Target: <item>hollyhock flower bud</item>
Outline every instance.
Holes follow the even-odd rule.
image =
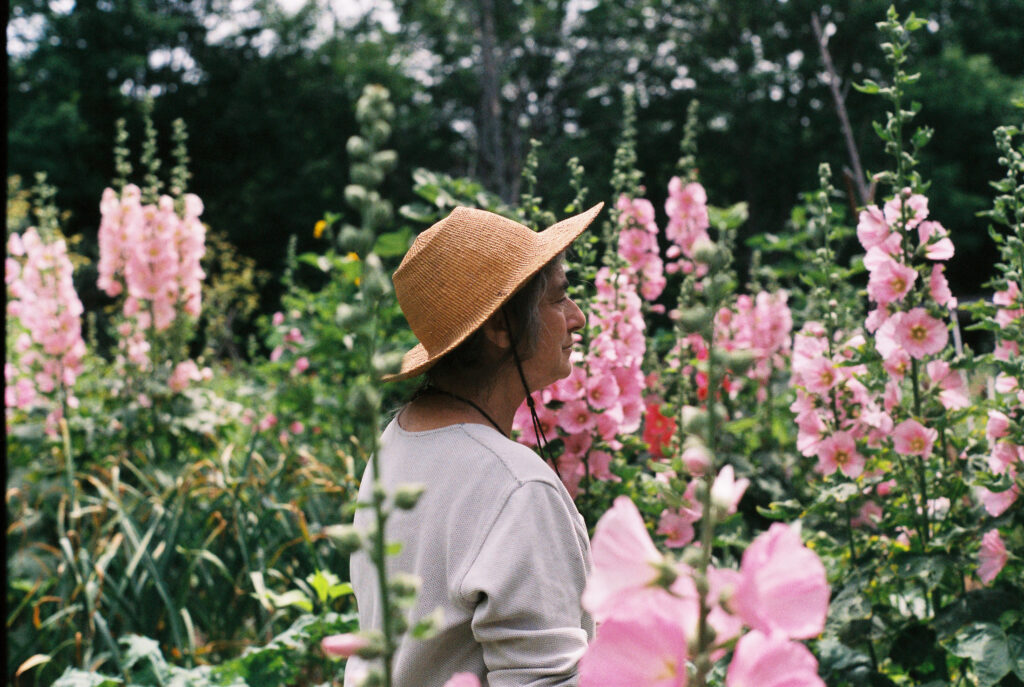
[[[1008,561],[1008,553],[998,531],[993,529],[983,535],[981,548],[979,552],[979,560],[978,575],[980,580],[986,585],[991,583]]]
[[[323,638],[321,642],[321,647],[323,651],[327,656],[335,658],[348,658],[370,645],[370,640],[362,635],[351,633],[332,635]]]
[[[733,466],[727,465],[721,469],[714,482],[711,489],[711,502],[713,507],[718,513],[720,517],[735,513],[738,504],[749,484],[749,480],[745,478],[735,480]]]
[[[791,638],[808,638],[816,636],[823,630],[828,607],[829,593],[824,566],[816,554],[803,545],[798,531],[782,523],[773,523],[769,530],[756,538],[743,554],[733,605],[739,615],[748,626],[766,633],[779,633]]]
[[[817,674],[817,661],[808,649],[801,644],[755,630],[740,638],[726,676],[726,687],[825,687],[825,683]]]
[[[480,687],[481,684],[478,677],[475,674],[467,672],[462,672],[454,674],[445,684],[444,687]]]

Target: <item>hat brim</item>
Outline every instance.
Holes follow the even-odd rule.
[[[532,261],[515,276],[514,287],[504,299],[496,303],[494,307],[487,312],[481,313],[475,326],[467,330],[464,335],[453,339],[443,350],[436,351],[432,356],[420,342],[403,355],[400,372],[382,377],[383,382],[399,381],[412,378],[426,372],[445,355],[454,349],[506,303],[521,288],[547,264],[571,245],[594,220],[605,204],[601,202],[582,213],[566,218],[537,234],[539,240]]]

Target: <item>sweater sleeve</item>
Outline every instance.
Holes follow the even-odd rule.
[[[576,531],[575,520],[578,516],[554,485],[541,481],[526,481],[513,490],[502,507],[460,585],[460,595],[463,601],[474,608],[471,624],[473,635],[482,647],[490,687],[557,686],[577,685],[577,663],[587,647],[587,633],[584,629],[580,599],[588,575],[589,555]]]

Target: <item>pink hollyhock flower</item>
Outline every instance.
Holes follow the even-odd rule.
[[[296,360],[290,372],[290,376],[296,376],[302,373],[308,369],[310,365],[310,363],[307,357],[303,356]]]
[[[817,661],[804,645],[755,630],[740,638],[726,676],[726,687],[826,687],[817,673]]]
[[[957,301],[952,295],[948,282],[944,275],[944,266],[940,265],[933,265],[929,280],[929,291],[932,297],[939,306],[946,306],[952,309],[956,307]]]
[[[858,239],[866,252],[881,243],[887,238],[891,230],[881,210],[876,206],[870,206],[859,213],[859,220],[856,228]]]
[[[297,435],[303,433],[305,428],[304,424],[300,421],[293,421],[289,426],[290,433]]]
[[[586,386],[587,399],[591,406],[596,409],[607,409],[616,403],[620,395],[620,390],[614,374],[602,374],[592,377],[588,382]]]
[[[281,325],[285,321],[285,317],[283,313],[278,311],[273,314],[272,319],[272,325],[276,327]]]
[[[585,401],[579,400],[565,403],[557,413],[558,421],[559,426],[567,433],[571,435],[589,432],[594,423],[593,414]]]
[[[878,523],[881,522],[884,512],[880,504],[874,501],[867,501],[862,506],[856,517],[852,518],[850,523],[852,527],[864,527],[873,529],[877,529]]]
[[[927,363],[926,372],[932,384],[939,388],[939,400],[946,409],[960,409],[970,407],[970,402],[967,395],[966,383],[958,371],[952,369],[946,361],[936,360]]]
[[[891,258],[887,257],[879,261],[876,268],[872,270],[869,279],[867,290],[869,297],[880,305],[884,305],[902,300],[911,289],[917,277],[917,271],[912,267],[904,265]]]
[[[979,557],[978,577],[985,584],[990,584],[1006,564],[1008,560],[1008,553],[998,531],[994,529],[986,533],[983,537]]]
[[[817,452],[818,464],[817,468],[822,474],[829,475],[840,469],[847,477],[856,478],[863,472],[865,461],[864,457],[857,452],[854,437],[847,431],[838,431],[831,436],[825,439],[819,444]]]
[[[936,354],[944,348],[948,341],[948,331],[946,325],[941,321],[929,315],[925,309],[918,307],[903,314],[896,326],[896,340],[913,358],[921,359],[926,356]]]
[[[179,392],[183,391],[193,381],[200,381],[202,376],[196,364],[193,360],[189,359],[181,362],[176,365],[168,380],[168,385],[172,391]]]
[[[742,556],[740,574],[732,604],[738,614],[749,627],[768,633],[779,633],[791,638],[808,638],[816,636],[823,630],[829,601],[829,589],[824,566],[816,554],[804,546],[797,530],[781,523],[773,523],[769,529],[754,540]]]
[[[589,472],[591,478],[605,481],[620,482],[621,478],[617,475],[611,472],[610,467],[613,457],[610,453],[603,451],[599,451],[595,450],[588,453],[586,457],[586,467]]]
[[[265,431],[270,428],[277,424],[277,417],[272,413],[268,413],[261,419],[258,425],[258,431]]]
[[[1009,433],[1010,420],[1008,416],[1000,411],[996,410],[988,410],[988,419],[986,427],[986,437],[990,443],[1005,436]]]
[[[749,480],[745,478],[735,479],[733,467],[729,464],[722,468],[714,481],[711,490],[711,502],[714,509],[721,513],[721,517],[735,513],[739,502],[749,484]]]
[[[671,548],[679,548],[685,546],[694,540],[695,534],[694,524],[700,517],[700,513],[686,508],[682,508],[675,510],[665,509],[660,515],[658,527],[655,533],[666,536],[665,545]]]
[[[928,198],[920,194],[912,194],[910,188],[906,188],[885,204],[884,209],[884,216],[891,226],[899,226],[902,222],[903,216],[906,215],[905,230],[911,230],[928,217]]]
[[[687,658],[688,636],[697,623],[699,608],[694,598],[681,599],[659,589],[656,594],[647,595],[621,607],[619,611],[601,624],[596,638],[589,646],[579,664],[579,687],[685,687],[687,683]]]
[[[1001,492],[993,492],[983,487],[979,487],[976,491],[976,496],[988,513],[993,517],[998,517],[1008,509],[1015,502],[1019,495],[1019,487],[1014,483],[1010,488]]]
[[[353,633],[346,633],[324,637],[321,642],[321,647],[324,653],[328,656],[336,658],[348,658],[352,656],[369,645],[369,641],[366,637]]]
[[[454,674],[445,684],[444,687],[480,687],[481,684],[479,679],[475,674],[467,672],[462,672]]]
[[[905,455],[918,455],[923,458],[930,455],[934,441],[938,438],[938,432],[933,428],[927,428],[915,420],[909,419],[897,425],[893,431],[893,437],[894,449],[899,453]]]
[[[582,604],[599,624],[610,616],[617,606],[627,603],[637,592],[649,587],[658,577],[657,567],[663,563],[663,557],[651,540],[639,511],[628,497],[622,496],[615,499],[612,507],[598,520],[592,543],[593,572],[582,595]]]
[[[937,261],[943,261],[952,258],[954,254],[954,245],[949,238],[943,238],[928,246],[925,252],[925,256],[930,260]]]
[[[992,451],[988,458],[989,469],[996,474],[1002,474],[1012,467],[1018,462],[1024,459],[1024,448],[1008,442],[998,442],[992,447]]]

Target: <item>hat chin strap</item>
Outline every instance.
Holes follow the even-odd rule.
[[[540,454],[543,460],[550,463],[559,479],[562,479],[556,463],[547,453],[547,440],[536,412],[535,402],[529,389],[518,352],[517,340],[515,340],[507,311],[502,307],[502,312],[509,335],[513,356],[520,379],[526,395],[526,401],[531,413],[532,423]]]

